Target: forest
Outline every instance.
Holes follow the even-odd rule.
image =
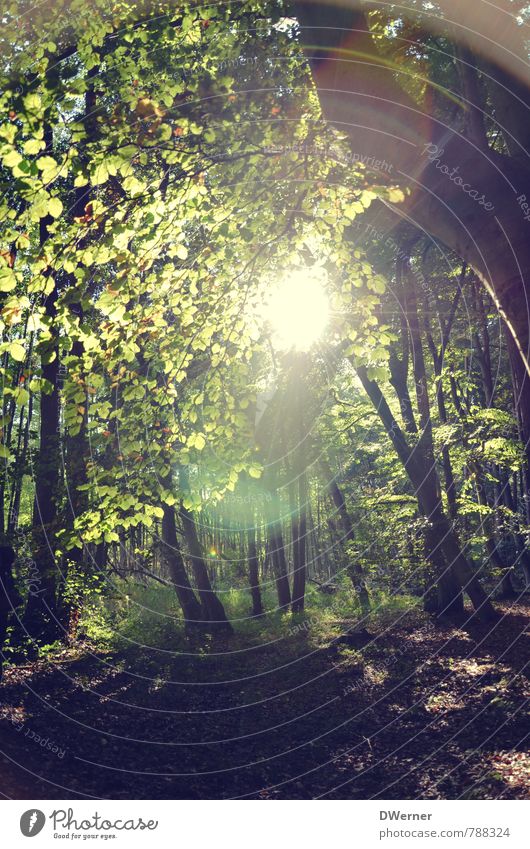
[[[530,4],[516,0],[367,2],[146,0],[4,0],[0,14],[0,375],[0,798],[9,799],[520,799],[528,795],[528,617],[530,606]]]

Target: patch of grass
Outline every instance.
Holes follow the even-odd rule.
[[[251,616],[251,599],[248,589],[230,589],[220,593],[227,615],[234,627],[235,634],[234,641],[244,646],[281,643],[282,651],[299,652],[327,647],[338,635],[359,625],[375,631],[384,630],[385,626],[409,611],[419,612],[418,598],[389,596],[380,593],[372,597],[373,612],[363,618],[350,582],[346,582],[334,594],[325,594],[310,585],[307,592],[305,610],[297,614],[277,610],[277,598],[274,586],[266,586],[262,592],[265,615],[258,617]],[[179,605],[173,589],[154,583],[144,585],[121,579],[114,579],[111,593],[93,595],[84,607],[79,633],[98,646],[107,649],[125,650],[129,647],[141,646],[180,651],[188,647]],[[210,648],[207,640],[203,646],[206,654]]]
[[[104,594],[95,597],[84,607],[79,631],[99,646],[112,647],[123,649],[128,645],[145,645],[162,648],[177,646],[183,641],[184,635],[179,607],[174,593],[171,588],[156,584],[145,586],[118,579],[113,582],[113,594]]]

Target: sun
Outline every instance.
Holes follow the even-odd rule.
[[[291,271],[269,290],[264,307],[264,317],[271,327],[274,345],[283,350],[308,351],[323,334],[328,324],[330,315],[329,302],[326,290],[327,274],[323,268],[299,268]]]

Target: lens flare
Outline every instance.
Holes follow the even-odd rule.
[[[265,303],[264,316],[271,328],[275,345],[284,350],[308,351],[322,335],[329,321],[329,302],[326,290],[327,276],[324,269],[304,268],[293,270],[279,281],[270,291]]]

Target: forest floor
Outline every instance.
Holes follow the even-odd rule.
[[[528,685],[523,673],[528,661],[530,600],[522,601],[497,605],[503,616],[494,627],[485,628],[467,616],[459,624],[435,622],[416,608],[382,614],[368,623],[374,640],[358,651],[328,646],[331,638],[352,623],[338,622],[330,634],[309,618],[267,641],[266,620],[250,641],[248,633],[188,646],[187,653],[133,646],[121,652],[99,650],[86,643],[51,654],[47,659],[8,668],[0,692],[0,794],[5,798],[65,799],[332,798],[336,799],[495,798],[525,798],[530,784],[530,756],[525,753],[528,730]]]

